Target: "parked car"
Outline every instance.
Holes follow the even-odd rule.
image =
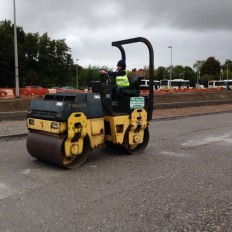
[[[49,89],[49,92],[52,93],[62,92],[64,91],[60,88],[62,87],[53,87]]]
[[[7,94],[7,92],[1,89],[0,90],[0,97],[5,97]]]
[[[61,89],[68,90],[75,90],[75,88],[71,86],[64,86],[62,87],[61,88]]]
[[[36,96],[42,96],[49,92],[48,89],[44,88],[40,86],[26,86],[25,91],[25,95],[30,96],[38,95]]]
[[[198,84],[196,84],[195,88],[198,89],[205,89],[204,85]]]

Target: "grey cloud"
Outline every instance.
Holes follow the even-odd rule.
[[[132,6],[130,5],[131,1],[127,1],[124,10],[124,16],[129,10],[129,18],[133,20],[137,18],[143,20],[145,27],[156,27],[165,26],[171,28],[175,28],[185,30],[224,30],[222,29],[231,30],[232,28],[232,23],[231,25],[232,17],[231,11],[232,7],[232,1],[224,0],[216,1],[218,0],[194,0],[196,1],[188,0],[154,0],[138,1],[136,0]]]
[[[192,66],[196,59],[205,59],[209,56],[214,56],[223,62],[226,58],[231,59],[229,53],[232,49],[232,44],[230,41],[232,34],[232,16],[231,12],[232,6],[232,1],[226,0],[143,0],[100,0],[96,1],[90,0],[68,0],[64,1],[58,0],[42,0],[38,1],[26,0],[15,0],[17,8],[17,25],[22,26],[26,32],[38,32],[41,34],[47,32],[52,39],[66,39],[68,46],[72,49],[74,58],[80,58],[80,65],[94,64],[115,66],[115,61],[119,55],[118,51],[111,47],[111,42],[117,40],[141,36],[148,38],[154,46],[155,54],[155,65],[169,66],[170,51],[167,47],[173,45],[173,63]],[[128,57],[135,62],[130,64],[133,69],[137,64],[141,67],[146,66],[147,53],[143,47],[127,47]],[[9,19],[13,21],[13,10],[12,1],[6,0],[2,0],[0,11],[0,20]]]
[[[174,29],[191,31],[218,30],[232,30],[232,16],[231,12],[232,6],[232,1],[224,0],[175,0],[146,0],[142,1],[138,0],[114,0],[110,1],[104,0],[95,1],[89,0],[48,1],[44,0],[36,1],[23,0],[19,1],[16,0],[18,11],[18,21],[24,23],[25,27],[32,29],[41,27],[48,28],[52,31],[73,27],[74,30],[86,28],[90,31],[105,29],[107,27],[112,27],[116,24],[121,24],[122,27],[130,28],[130,24],[136,25],[142,29],[149,29],[163,27]]]

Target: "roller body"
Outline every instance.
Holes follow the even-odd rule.
[[[143,152],[148,145],[149,139],[148,121],[152,119],[153,105],[153,92],[154,66],[153,49],[150,43],[147,39],[140,37],[113,42],[112,46],[119,48],[122,56],[122,60],[126,60],[125,52],[122,45],[127,44],[141,42],[145,44],[149,51],[149,96],[140,96],[140,87],[141,77],[137,76],[133,76],[129,77],[130,86],[120,92],[118,101],[116,103],[112,101],[112,88],[111,81],[109,76],[101,76],[98,81],[89,78],[89,87],[91,87],[91,92],[85,93],[66,93],[46,94],[44,99],[36,99],[32,100],[27,116],[27,125],[29,132],[27,140],[27,148],[30,155],[35,158],[66,168],[73,168],[78,167],[83,164],[86,160],[90,151],[105,145],[112,144],[123,147],[131,154],[137,154]],[[100,70],[90,70],[94,72]]]
[[[51,120],[50,113],[47,118],[43,113],[39,118],[38,115],[38,111],[36,111],[36,118],[33,114],[33,109],[27,119],[27,126],[29,130],[29,134],[27,140],[27,149],[30,155],[35,158],[52,164],[66,168],[75,168],[81,166],[87,159],[89,151],[100,147],[106,144],[114,144],[118,146],[123,146],[131,154],[137,154],[142,152],[147,146],[149,139],[147,116],[147,112],[143,109],[133,109],[131,113],[121,115],[117,113],[116,115],[95,115],[102,117],[91,118],[87,118],[86,113],[80,112],[72,112],[66,120],[66,121]],[[44,108],[43,100],[41,100],[41,108]]]

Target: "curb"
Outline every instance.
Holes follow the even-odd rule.
[[[18,111],[14,112],[0,112],[0,120],[24,120],[26,119],[27,111]]]
[[[27,133],[23,133],[21,134],[10,135],[4,136],[0,136],[0,143],[2,141],[6,141],[11,140],[15,138],[22,138],[27,136],[29,134]]]
[[[207,112],[192,114],[180,115],[174,116],[170,116],[157,118],[153,118],[152,121],[172,120],[184,118],[189,117],[196,117],[201,116],[214,115],[224,113],[232,113],[232,110],[227,111],[223,110],[225,111],[213,112]]]
[[[192,107],[203,106],[217,105],[226,104],[230,104],[232,103],[232,99],[221,99],[219,100],[214,100],[198,101],[180,102],[162,103],[155,103],[154,105],[154,109],[163,109],[180,108]]]
[[[232,103],[232,99],[222,99],[218,100],[214,100],[198,101],[180,102],[162,103],[154,103],[153,108],[154,106],[154,110],[159,109],[164,109],[181,108],[202,106],[215,105],[226,104],[230,104]],[[27,115],[27,112],[29,111],[16,111],[14,112],[0,112],[0,120],[25,120]]]

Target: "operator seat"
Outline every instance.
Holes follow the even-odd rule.
[[[140,76],[130,76],[128,77],[130,84],[130,86],[128,88],[124,89],[120,92],[120,97],[138,97],[140,92],[140,86],[142,77]]]

